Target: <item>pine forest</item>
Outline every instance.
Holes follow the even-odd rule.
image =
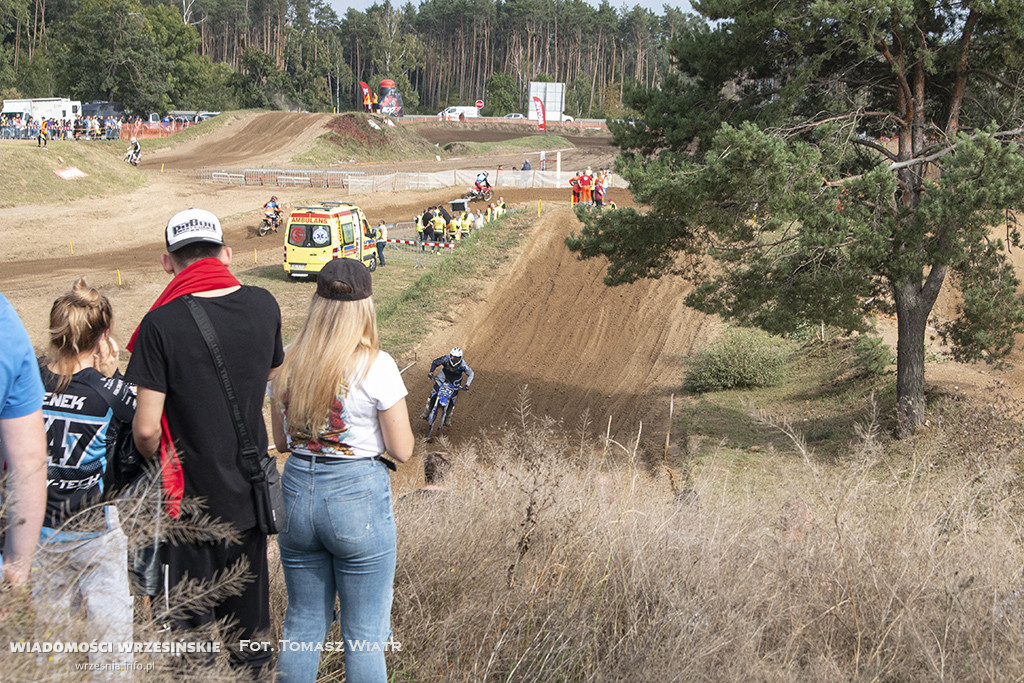
[[[313,111],[349,110],[360,105],[360,80],[374,87],[383,79],[392,79],[403,94],[407,113],[433,113],[446,106],[485,100],[485,116],[526,110],[529,80],[566,82],[566,114],[597,119],[622,114],[624,94],[634,87],[652,88],[661,82],[669,65],[667,42],[697,18],[667,6],[660,15],[640,7],[616,9],[606,0],[598,8],[579,0],[426,0],[419,5],[376,4],[364,11],[349,9],[342,17],[324,0],[180,0],[172,5],[158,0],[0,0],[0,93],[4,98],[61,96],[81,100],[119,101],[136,113],[182,109],[268,108]]]

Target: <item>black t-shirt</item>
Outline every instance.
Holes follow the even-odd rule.
[[[242,532],[256,526],[253,498],[227,401],[207,346],[184,301],[174,300],[149,312],[143,319],[125,377],[139,386],[166,394],[165,412],[182,468],[185,496],[205,499],[205,509],[214,517],[231,523]],[[283,362],[280,309],[272,294],[260,288],[244,286],[232,293],[217,297],[194,297],[212,321],[245,424],[260,453],[266,453],[268,443],[262,409],[269,371]]]
[[[118,372],[111,378],[104,377],[94,368],[85,368],[74,374],[68,386],[61,393],[55,393],[60,378],[41,363],[40,372],[46,392],[43,402],[43,412],[48,444],[47,469],[47,500],[44,526],[58,528],[73,515],[89,508],[101,499],[107,462],[107,441],[111,420],[115,418],[130,423],[135,411],[135,394]],[[81,524],[90,525],[94,520],[81,520]]]

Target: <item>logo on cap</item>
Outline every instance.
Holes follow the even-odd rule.
[[[191,208],[175,214],[168,222],[166,230],[166,239],[168,252],[173,252],[186,245],[198,242],[206,242],[223,246],[223,232],[218,218],[212,213],[206,210]]]

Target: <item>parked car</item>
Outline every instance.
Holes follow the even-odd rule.
[[[438,119],[452,121],[460,120],[460,116],[466,119],[480,117],[480,111],[474,106],[450,106],[437,115]]]
[[[505,115],[504,114],[503,118],[508,119],[523,120],[527,117],[520,113],[509,113]]]

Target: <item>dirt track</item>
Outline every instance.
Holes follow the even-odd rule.
[[[687,287],[677,280],[649,281],[611,289],[603,285],[604,267],[600,261],[579,261],[564,248],[564,238],[580,225],[568,207],[544,215],[513,265],[486,296],[451,328],[437,332],[423,348],[438,356],[454,345],[462,345],[477,376],[472,393],[461,397],[456,438],[477,429],[518,420],[519,390],[526,386],[533,413],[562,420],[573,429],[586,411],[595,430],[602,431],[611,415],[613,434],[627,440],[643,422],[646,436],[657,432],[663,439],[669,394],[678,389],[682,373],[682,360],[709,331],[709,319],[681,304]],[[419,372],[407,383],[412,394],[424,396],[429,389],[429,380]]]
[[[214,135],[201,137],[182,145],[154,154],[146,162],[161,164],[168,170],[195,170],[204,165],[265,165],[284,164],[298,152],[305,150],[325,131],[323,126],[332,118],[331,114],[311,114],[280,112],[235,116]]]
[[[325,125],[334,115],[275,112],[230,114],[227,123],[215,132],[172,148],[144,155],[145,165],[151,168],[160,166],[169,172],[196,172],[203,166],[244,166],[295,167],[292,157],[307,150],[319,136],[325,133]],[[401,171],[438,171],[456,169],[492,169],[499,163],[509,169],[520,165],[527,156],[537,165],[539,152],[491,155],[484,160],[472,157],[431,160],[364,162],[348,162],[340,160],[331,167],[377,173]],[[496,123],[492,128],[476,123],[418,121],[409,126],[427,140],[441,146],[451,141],[496,142],[537,135],[535,126]],[[608,136],[567,128],[549,131],[570,141],[576,148],[565,154],[565,171],[570,165],[580,168],[612,167],[615,153]]]

